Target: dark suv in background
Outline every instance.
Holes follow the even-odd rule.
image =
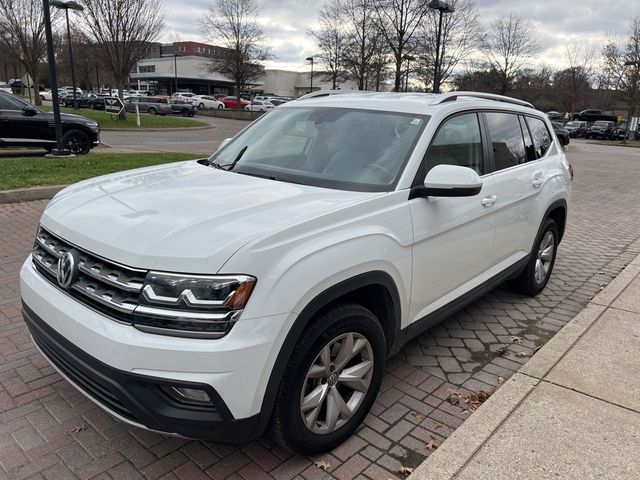
[[[29,103],[14,95],[0,92],[0,147],[39,147],[50,151],[56,147],[56,140],[53,113],[41,111]],[[100,143],[100,129],[98,124],[93,120],[78,115],[68,114],[61,114],[63,134],[63,143],[65,148],[76,154],[85,154]]]

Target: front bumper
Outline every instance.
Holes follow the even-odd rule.
[[[130,373],[113,368],[101,362],[73,345],[51,328],[27,306],[23,303],[23,315],[35,344],[48,361],[74,386],[108,412],[127,423],[156,431],[180,435],[185,437],[239,444],[249,441],[253,436],[260,418],[259,414],[243,419],[234,419],[224,401],[210,385],[192,382],[177,381]],[[212,400],[211,406],[197,406],[177,401],[162,390],[162,386],[194,388],[205,390]]]
[[[37,346],[62,375],[97,404],[121,420],[153,430],[189,437],[229,443],[242,443],[260,434],[256,427],[260,417],[265,390],[280,344],[278,338],[289,316],[281,315],[265,318],[239,320],[227,337],[217,340],[187,339],[146,333],[108,317],[82,304],[44,278],[35,269],[29,256],[22,269],[20,279],[24,316]],[[162,385],[204,389],[212,400],[211,408],[184,404],[176,401],[161,389]]]

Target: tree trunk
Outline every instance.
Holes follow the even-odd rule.
[[[34,97],[34,103],[37,107],[42,105],[42,101],[40,97],[39,86],[39,78],[37,64],[36,66],[26,73],[32,77]]]
[[[403,55],[399,54],[397,55],[396,56],[396,63],[395,80],[394,91],[399,93],[402,89],[402,56]]]

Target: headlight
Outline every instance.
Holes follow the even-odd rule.
[[[243,275],[226,275],[214,276],[173,274],[152,271],[147,274],[140,299],[140,303],[134,313],[133,323],[136,328],[154,333],[161,333],[180,336],[218,338],[223,336],[230,330],[248,301],[256,282],[254,277]]]

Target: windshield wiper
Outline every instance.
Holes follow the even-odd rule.
[[[236,165],[242,157],[246,151],[248,147],[249,146],[244,146],[240,151],[236,157],[233,162],[226,164],[222,164],[222,165],[215,162],[214,161],[211,165],[215,167],[215,168],[222,169],[227,171],[231,171]]]

